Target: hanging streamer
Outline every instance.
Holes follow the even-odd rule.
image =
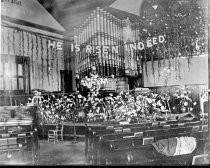
[[[42,87],[44,84],[44,62],[43,49],[44,51],[43,44],[43,39],[40,35],[40,38],[41,42],[40,40],[41,46],[41,65],[42,79]]]
[[[39,36],[35,35],[36,41],[36,58],[38,62],[38,37]]]
[[[23,57],[25,53],[24,44],[24,32],[23,30],[21,34],[22,36],[22,45]]]
[[[49,68],[49,52],[48,43],[49,39],[46,39],[46,43],[44,44],[46,44],[47,54],[47,75],[48,85],[50,83],[50,79],[49,74],[50,76],[49,70],[50,66]],[[64,51],[65,51],[65,50],[64,49]]]
[[[28,32],[26,33],[27,39],[27,56],[29,56],[30,45],[29,44],[29,33]]]
[[[9,30],[8,28],[7,36],[8,48],[8,54],[10,54],[10,35]]]
[[[160,75],[161,65],[160,52],[159,50],[161,49],[159,45],[159,47],[157,49],[158,63],[158,77],[160,80]]]
[[[34,45],[33,38],[33,34],[31,34],[31,61],[32,73],[34,77],[34,60],[33,55]]]
[[[5,35],[4,30],[5,32],[4,27],[0,27],[3,29],[1,31],[2,35],[1,33],[2,39],[2,45],[3,43],[2,48],[2,53],[4,53],[4,48],[5,44],[4,33]]]
[[[40,77],[40,68],[39,69],[38,54],[40,54],[38,53],[38,35],[35,35],[36,38],[36,64],[37,66],[36,66],[36,71],[37,73],[36,73],[37,75],[36,75],[36,84],[39,84],[40,81],[39,81],[39,79],[38,79]],[[36,88],[38,85],[36,85]],[[38,72],[37,71],[38,71]]]
[[[21,42],[21,31],[19,31],[19,54],[20,56],[22,52],[21,49],[21,45],[22,47]]]
[[[51,47],[50,52],[51,50],[51,62],[50,69],[51,67],[50,71],[53,71],[53,67],[54,55],[54,48]],[[54,83],[54,78],[53,73],[50,72],[52,79],[52,83]]]
[[[17,30],[13,29],[13,41],[12,39],[13,43],[13,53],[15,56],[15,31]]]
[[[58,55],[58,50],[55,50],[55,56],[57,63],[56,61],[57,65],[56,63],[57,67],[56,65],[57,78],[57,81],[59,81],[59,66],[58,62],[60,57],[58,57],[57,53]],[[57,82],[57,90],[59,90],[59,82]]]

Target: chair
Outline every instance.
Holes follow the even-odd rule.
[[[48,130],[48,142],[52,140],[53,142],[54,140],[54,145],[56,141],[57,143],[59,140],[63,141],[63,122],[62,124],[56,125],[56,129],[54,130]]]

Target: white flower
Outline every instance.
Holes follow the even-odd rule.
[[[197,104],[197,102],[194,102],[193,105],[196,106]]]
[[[184,106],[188,106],[188,102],[184,102]]]
[[[79,93],[78,98],[82,98],[82,97]]]

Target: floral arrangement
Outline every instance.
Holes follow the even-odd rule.
[[[81,84],[83,87],[87,87],[90,91],[91,92],[93,93],[91,94],[96,94],[96,96],[98,95],[99,91],[104,84],[108,83],[108,82],[107,78],[100,78],[98,74],[91,74],[91,77],[89,78],[86,76],[85,78],[81,79]]]
[[[126,93],[121,93],[121,96],[120,94],[118,104],[117,106],[115,105],[117,108],[114,107],[114,111],[115,119],[120,120],[132,120],[132,118],[137,118],[141,120],[148,120],[152,119],[155,120],[159,117],[160,119],[162,111],[164,113],[166,113],[168,111],[167,107],[165,103],[166,99],[165,95],[160,95],[152,93],[140,94],[137,96]]]
[[[106,105],[103,98],[99,98],[93,93],[92,95],[90,92],[87,98],[79,94],[78,97],[79,111],[78,109],[79,116],[78,116],[81,122],[82,119],[83,121],[86,120],[88,122],[102,121],[107,120],[106,107]]]
[[[85,107],[87,114],[87,120],[90,121],[96,121],[97,119],[98,118],[104,121],[109,120],[124,121],[126,120],[130,122],[136,120],[136,119],[143,120],[149,120],[151,119],[155,120],[161,117],[161,112],[166,113],[168,110],[166,105],[166,101],[168,101],[168,96],[164,95],[160,95],[151,93],[143,95],[141,94],[137,96],[130,94],[126,92],[121,92],[119,95],[114,97],[111,93],[110,96],[104,98],[92,97],[88,97],[87,101],[84,107]]]
[[[59,99],[55,95],[51,95],[47,97],[41,96],[38,106],[41,112],[42,124],[55,124],[63,121],[67,122],[69,121],[82,122],[86,121],[89,122],[106,121],[110,120],[121,121],[128,121],[130,122],[138,120],[156,120],[161,119],[162,113],[166,113],[170,110],[167,107],[167,103],[169,100],[169,96],[165,94],[144,93],[136,95],[131,93],[125,92],[122,91],[119,95],[113,97],[113,93],[108,96],[99,98],[99,96],[94,92],[90,92],[86,98],[80,94],[77,95],[77,104],[76,101],[75,96],[71,95],[66,96],[62,95]]]
[[[50,95],[48,96],[40,96],[40,100],[38,106],[39,109],[41,114],[41,123],[39,124],[56,124],[60,122],[69,121],[73,121],[73,119],[78,117],[78,115],[76,112],[75,99],[73,95],[66,96],[62,95],[60,98],[56,98],[55,95]],[[29,98],[29,103],[31,100],[31,98]]]
[[[191,112],[195,109],[194,108],[197,104],[197,102],[193,102],[192,98],[190,97],[191,91],[186,87],[182,86],[180,87],[179,87],[173,95],[175,99],[175,105],[177,105],[173,107],[173,110],[176,110],[181,113],[190,112]]]

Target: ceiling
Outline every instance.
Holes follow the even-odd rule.
[[[132,21],[140,21],[144,27],[149,28],[157,29],[160,24],[159,30],[163,32],[162,28],[167,29],[168,25],[174,25],[172,18],[177,17],[179,22],[183,22],[185,26],[189,26],[189,30],[194,30],[195,25],[201,27],[201,24],[199,24],[199,19],[196,19],[199,15],[204,16],[203,14],[194,14],[199,12],[192,5],[194,1],[200,5],[198,6],[205,7],[208,0],[147,0],[38,0],[66,30],[66,37],[73,41],[73,32],[74,28],[77,28],[82,25],[90,14],[98,7],[99,7],[112,14],[118,18],[122,20],[128,17]],[[198,23],[192,23],[198,20]],[[185,22],[189,19],[189,23]],[[185,11],[183,16],[183,11]],[[188,32],[188,29],[185,30]]]
[[[114,8],[110,7],[110,5],[114,3],[117,0],[38,0],[47,10],[66,30],[66,36],[68,36],[71,40],[73,37],[73,29],[79,27],[87,18],[92,12],[94,10],[98,7],[102,8],[108,12],[111,13],[120,19],[124,19],[128,17],[132,20],[138,19],[137,18],[137,16],[131,13]]]

